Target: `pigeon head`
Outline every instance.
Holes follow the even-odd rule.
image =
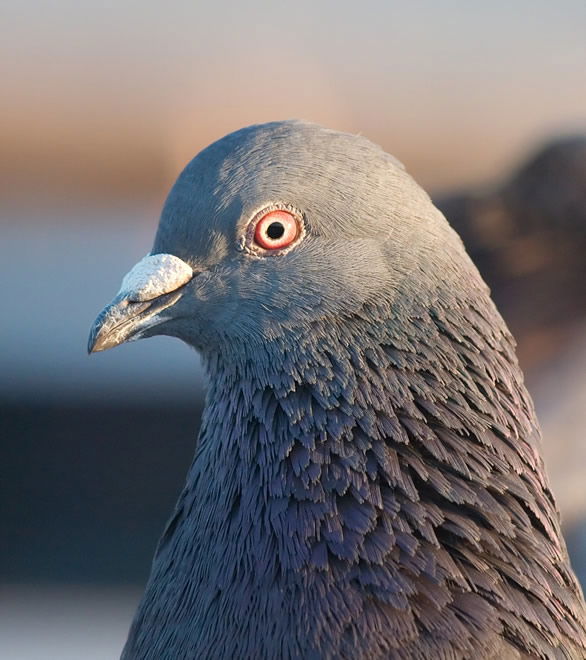
[[[372,301],[392,307],[400,296],[434,296],[438,288],[456,286],[468,264],[460,241],[426,195],[396,160],[363,137],[331,131],[305,122],[287,121],[249,127],[231,134],[207,147],[188,164],[173,187],[166,201],[152,252],[127,275],[117,297],[98,318],[90,336],[89,351],[99,351],[126,341],[161,334],[178,337],[204,353],[236,345],[245,351],[294,329],[303,333],[315,320],[351,316]]]

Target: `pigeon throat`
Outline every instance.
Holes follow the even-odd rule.
[[[134,625],[141,638],[130,637],[129,648],[173,633],[172,620],[199,658],[214,650],[221,657],[236,657],[239,652],[230,642],[237,639],[253,657],[259,641],[287,657],[306,657],[318,648],[332,648],[339,654],[385,655],[391,638],[400,650],[419,635],[417,615],[424,601],[434,603],[432,628],[442,629],[445,639],[432,641],[458,650],[463,657],[490,647],[488,637],[502,635],[506,615],[516,622],[516,595],[510,597],[510,614],[498,615],[490,600],[509,598],[499,592],[503,565],[510,553],[535,555],[544,567],[553,555],[561,562],[556,515],[532,443],[535,432],[505,326],[486,334],[484,315],[469,306],[448,311],[439,309],[366,326],[359,319],[298,334],[295,341],[268,343],[268,353],[253,364],[227,355],[207,356],[210,385],[198,446],[185,489],[160,544],[143,604]],[[246,621],[246,629],[228,636],[224,634]],[[511,471],[523,476],[512,489]],[[463,626],[465,616],[477,620],[472,628]],[[477,554],[482,554],[484,570],[478,571]],[[552,577],[544,572],[539,579],[546,584]],[[480,597],[492,584],[496,593]]]

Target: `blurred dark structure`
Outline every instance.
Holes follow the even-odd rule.
[[[495,188],[472,193],[453,195],[435,201],[462,238],[470,255],[491,289],[493,298],[517,339],[521,361],[526,370],[533,370],[549,359],[555,359],[567,339],[586,318],[586,173],[586,135],[563,138],[547,144],[525,163],[511,178]]]
[[[0,578],[4,583],[119,584],[141,584],[146,579],[155,543],[182,487],[194,450],[202,405],[180,406],[102,405],[97,401],[84,406],[0,405],[0,434],[3,440],[2,542],[0,552],[2,571]]]

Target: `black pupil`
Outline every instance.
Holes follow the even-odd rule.
[[[284,225],[280,222],[272,222],[268,227],[266,231],[267,236],[272,240],[275,240],[280,238],[284,235],[285,231]]]

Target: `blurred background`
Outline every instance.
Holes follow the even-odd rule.
[[[93,660],[118,657],[159,535],[181,487],[193,453],[204,387],[196,354],[172,339],[157,338],[88,358],[85,349],[89,327],[99,310],[117,291],[122,275],[150,249],[164,195],[183,166],[199,149],[228,132],[251,123],[296,116],[369,137],[402,160],[458,229],[518,340],[520,357],[543,425],[545,451],[575,569],[586,584],[586,219],[586,7],[583,0],[470,3],[462,1],[264,2],[225,3],[129,1],[92,3],[67,0],[12,1],[1,4],[2,111],[0,115],[0,273],[2,285],[0,328],[1,543],[0,657],[12,660],[49,658]]]

